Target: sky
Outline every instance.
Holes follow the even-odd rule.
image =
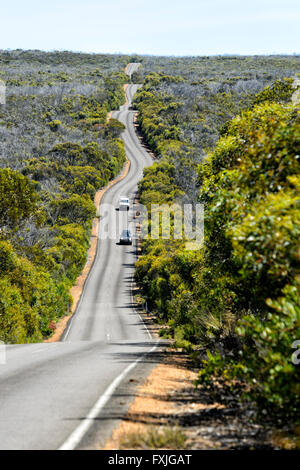
[[[241,54],[287,54],[300,53],[300,0],[147,0],[25,0],[0,0],[0,49],[68,50],[101,53],[112,53],[164,55],[172,55],[176,56],[189,55]]]

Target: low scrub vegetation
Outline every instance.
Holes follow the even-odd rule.
[[[204,121],[217,119],[212,127],[208,123],[210,140],[202,130],[195,138],[196,109],[207,103],[209,93],[194,97],[193,103],[184,94],[182,86],[189,78],[182,72],[183,82],[178,80],[178,69],[173,82],[168,76],[168,93],[162,72],[146,77],[144,88],[138,92],[135,102],[140,112],[139,119],[140,128],[148,143],[159,157],[159,161],[146,170],[139,187],[141,202],[149,206],[153,203],[180,203],[188,201],[203,203],[205,208],[205,243],[202,249],[195,251],[185,250],[185,240],[145,240],[142,245],[142,255],[136,265],[136,278],[149,308],[156,313],[159,322],[169,325],[161,332],[175,338],[176,344],[190,351],[200,368],[198,383],[213,389],[216,380],[239,392],[242,398],[256,403],[257,409],[264,417],[286,423],[296,422],[299,417],[299,366],[292,361],[292,343],[299,338],[300,315],[299,280],[299,181],[300,121],[299,108],[290,102],[294,91],[292,78],[276,78],[270,83],[260,82],[246,94],[230,92],[230,99],[224,96],[215,108],[210,109]],[[174,84],[175,93],[170,94],[170,82]],[[173,98],[180,95],[181,102]]]
[[[122,71],[126,61],[126,57],[66,53],[44,53],[37,51],[0,52],[0,76],[6,83],[6,106],[0,106],[0,282],[2,290],[0,298],[0,340],[10,343],[20,343],[38,341],[52,334],[58,319],[66,313],[72,301],[68,292],[85,264],[92,221],[95,211],[93,200],[96,192],[119,173],[125,161],[124,145],[119,138],[123,125],[114,119],[107,123],[107,112],[118,108],[125,100],[123,86],[127,78]]]
[[[152,425],[150,428],[140,432],[132,432],[127,434],[120,442],[120,449],[141,449],[145,450],[158,449],[186,449],[186,444],[187,438],[183,431],[180,428],[166,427],[159,428]]]

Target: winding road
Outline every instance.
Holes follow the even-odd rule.
[[[141,179],[144,167],[152,164],[152,158],[141,145],[134,128],[134,112],[130,108],[132,98],[139,85],[128,85],[126,91],[128,103],[113,113],[113,117],[124,123],[127,129],[122,134],[130,167],[126,177],[107,191],[102,199],[100,209],[101,217],[97,253],[76,312],[70,321],[60,342],[22,345],[6,345],[6,364],[0,364],[0,449],[84,449],[101,447],[128,407],[135,388],[141,379],[146,377],[156,363],[161,345],[154,340],[135,307],[132,296],[132,285],[136,255],[136,239],[131,246],[118,245],[118,237],[123,228],[129,228],[134,234],[135,226],[132,209],[128,212],[116,211],[120,195],[129,197],[132,208],[137,187],[137,182]],[[106,237],[106,228],[117,225],[116,238]],[[136,70],[139,64],[129,64],[125,72],[130,76]]]

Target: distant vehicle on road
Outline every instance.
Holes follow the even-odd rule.
[[[126,229],[124,230],[123,230],[120,237],[120,242],[118,243],[123,244],[132,245],[132,239],[130,230]]]
[[[119,210],[126,210],[128,211],[130,206],[129,205],[129,200],[126,196],[122,196],[120,197],[119,206]]]

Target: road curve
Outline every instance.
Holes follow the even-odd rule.
[[[136,257],[136,241],[130,246],[117,245],[120,230],[129,227],[134,233],[135,227],[132,208],[128,213],[115,211],[120,195],[129,196],[132,207],[138,181],[142,176],[143,168],[153,163],[151,157],[140,144],[134,129],[134,113],[130,108],[132,98],[139,85],[129,85],[126,91],[128,103],[113,113],[113,117],[124,123],[127,127],[122,136],[131,165],[126,177],[107,191],[101,201],[100,212],[101,216],[97,254],[76,312],[70,321],[61,342],[20,345],[7,345],[6,350],[6,364],[0,364],[0,449],[62,449],[88,448],[103,444],[128,406],[135,382],[145,377],[156,363],[157,346],[135,308],[132,297],[132,282]],[[115,239],[106,237],[106,227],[117,226]],[[139,64],[130,64],[127,70],[128,76],[135,71]]]
[[[135,73],[138,69],[140,65],[140,63],[129,63],[126,67],[126,74],[131,78],[133,73]]]

